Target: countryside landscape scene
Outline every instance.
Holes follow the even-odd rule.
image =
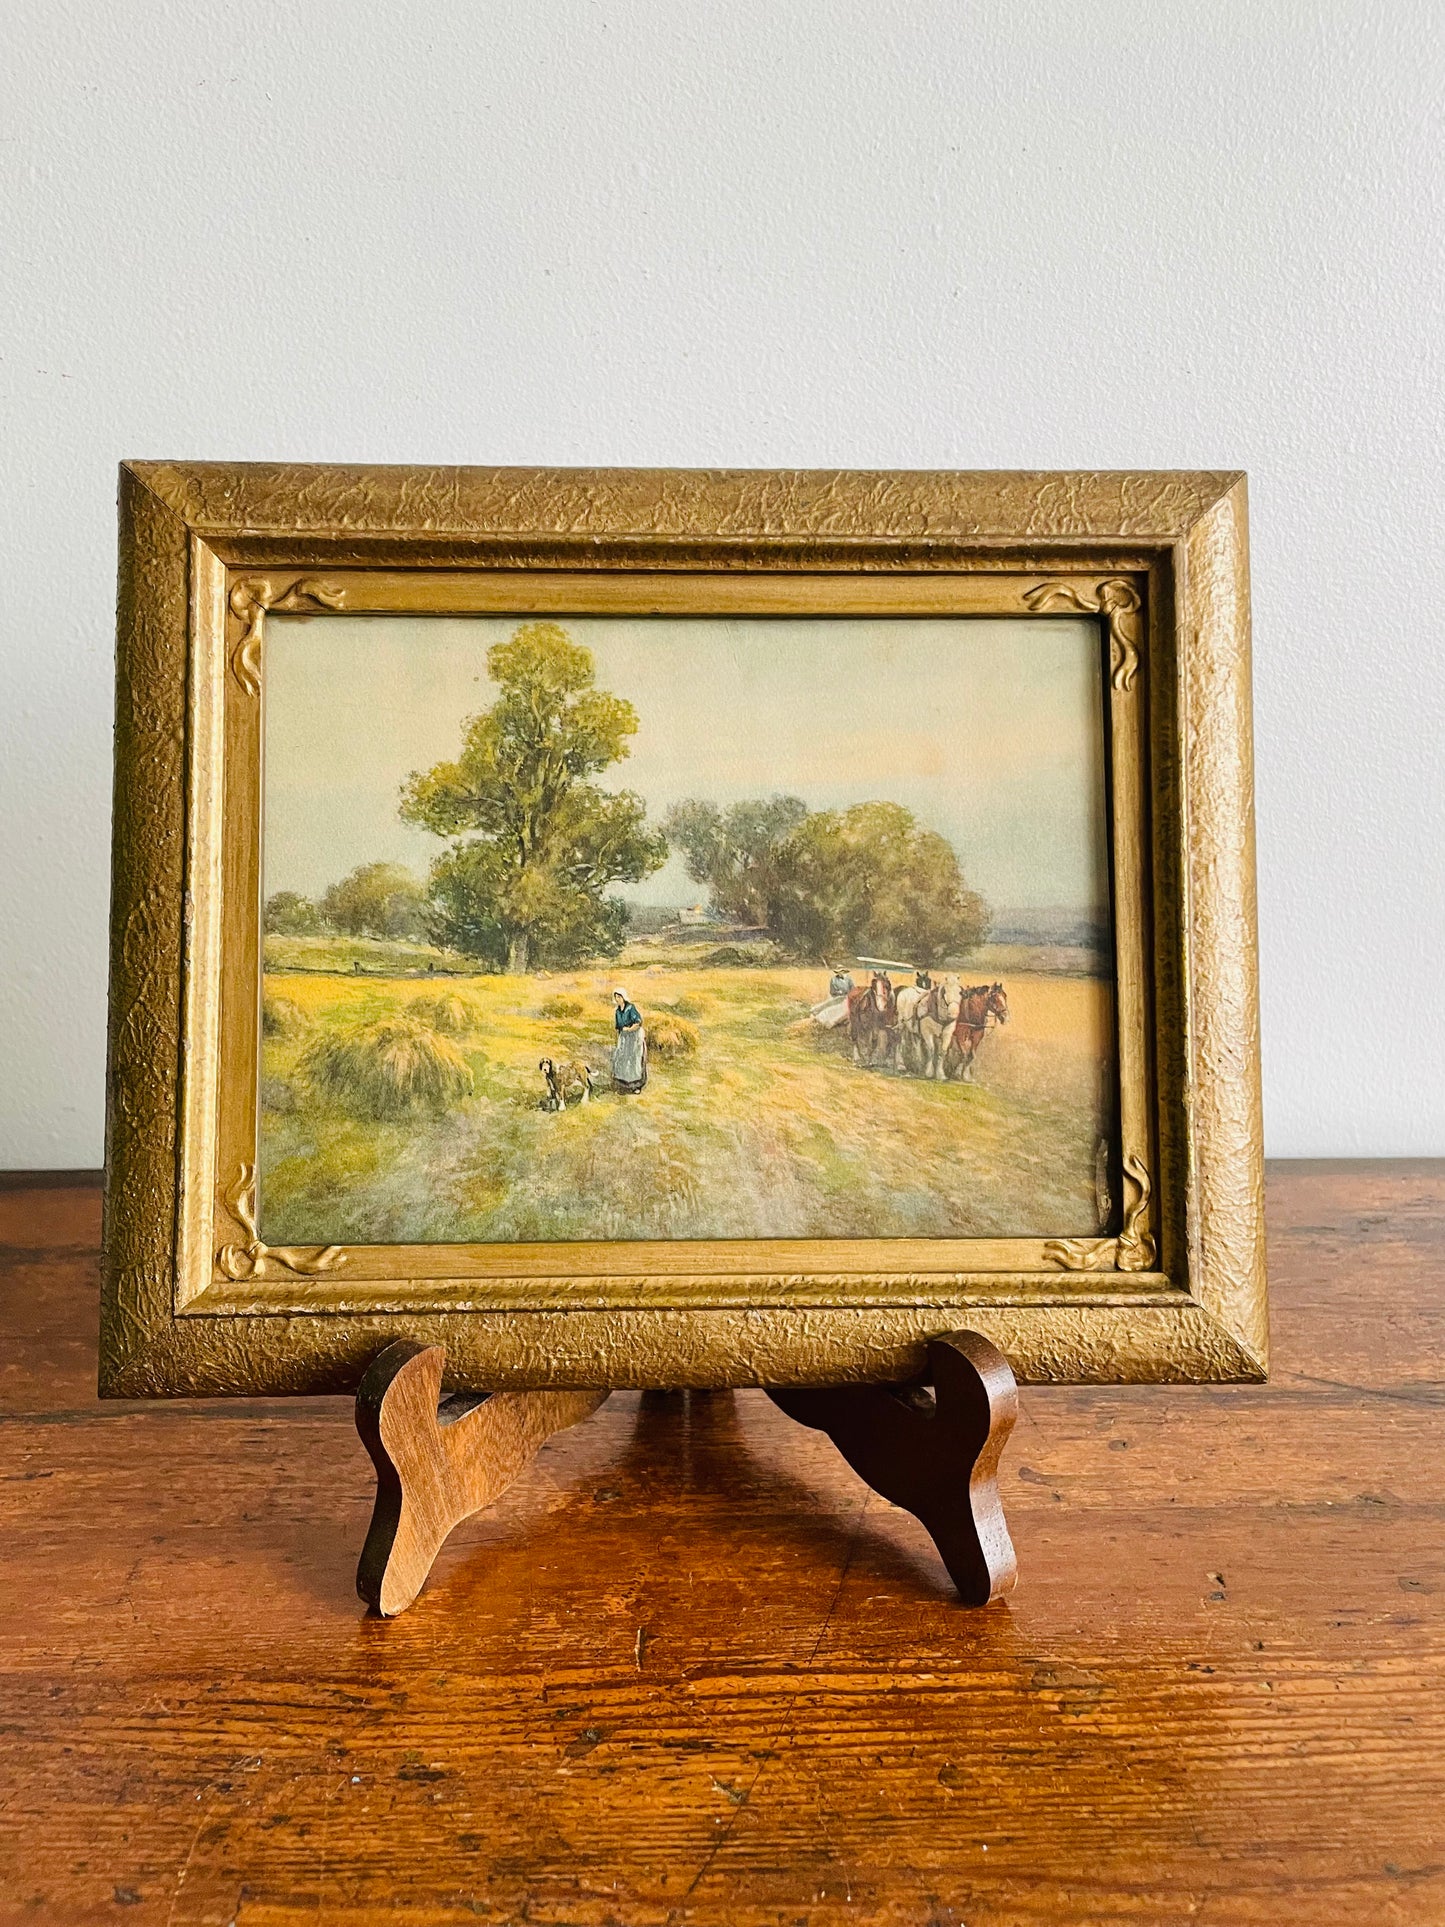
[[[1089,621],[951,619],[273,617],[267,629],[262,1030],[259,1132],[260,1234],[272,1244],[1093,1235],[1111,1220],[1114,1044],[1099,634]]]

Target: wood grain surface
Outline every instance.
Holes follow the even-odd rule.
[[[1269,1185],[1275,1378],[1270,1386],[1025,1390],[1001,1476],[1022,1575],[1010,1600],[974,1614],[959,1607],[920,1525],[868,1494],[824,1437],[794,1425],[761,1394],[613,1397],[596,1417],[550,1442],[497,1506],[453,1535],[419,1604],[394,1622],[363,1616],[352,1587],[373,1488],[348,1401],[103,1406],[94,1398],[99,1194],[91,1185],[0,1190],[4,1613],[0,1649],[0,1922],[262,1927],[309,1923],[529,1923],[529,1927],[1036,1926],[1041,1923],[1440,1927],[1445,1898],[1445,1166],[1277,1167]]]

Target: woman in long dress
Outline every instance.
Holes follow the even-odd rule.
[[[612,1076],[614,1088],[628,1094],[641,1093],[647,1081],[647,1051],[645,1030],[640,1012],[625,990],[619,987],[613,990],[616,1041],[612,1057]]]

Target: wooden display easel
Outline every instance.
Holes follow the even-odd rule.
[[[989,1340],[966,1330],[934,1339],[928,1346],[928,1385],[777,1389],[768,1394],[790,1418],[827,1434],[853,1469],[884,1498],[914,1514],[928,1530],[965,1605],[982,1606],[1012,1590],[1018,1571],[997,1485],[998,1460],[1017,1416],[1017,1388],[1009,1363]],[[458,1523],[499,1498],[548,1438],[593,1414],[609,1395],[606,1391],[527,1391],[441,1396],[444,1348],[399,1340],[377,1355],[356,1393],[356,1426],[377,1470],[376,1505],[356,1576],[359,1595],[383,1617],[398,1614],[415,1601],[447,1536]]]

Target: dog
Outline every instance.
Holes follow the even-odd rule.
[[[557,1062],[544,1056],[538,1063],[546,1081],[548,1094],[543,1101],[543,1109],[555,1112],[565,1110],[570,1100],[576,1099],[584,1104],[589,1101],[593,1091],[593,1080],[589,1066],[579,1061],[570,1059]]]

